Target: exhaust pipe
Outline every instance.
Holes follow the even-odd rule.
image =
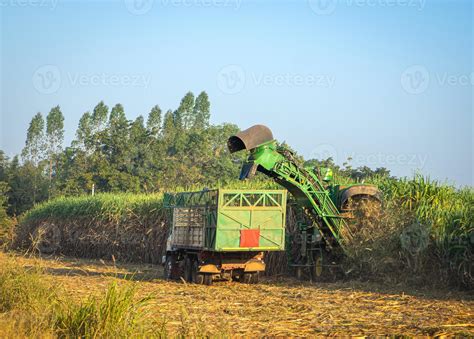
[[[267,142],[274,140],[273,135],[270,129],[263,125],[255,125],[245,130],[244,130],[229,138],[227,143],[230,153],[234,153],[243,150],[250,150]]]

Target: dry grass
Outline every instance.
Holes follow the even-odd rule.
[[[17,256],[13,258],[19,267],[41,267],[44,282],[61,286],[62,296],[74,303],[83,302],[92,296],[98,297],[104,294],[111,282],[125,283],[126,279],[136,281],[136,298],[152,296],[148,305],[158,333],[185,336],[225,335],[258,336],[266,335],[303,336],[346,334],[355,335],[436,335],[449,334],[474,335],[474,299],[472,294],[445,290],[437,291],[407,289],[401,286],[387,287],[371,283],[349,282],[310,284],[287,279],[283,280],[269,279],[259,285],[243,286],[238,283],[222,282],[210,287],[163,281],[161,267],[149,265],[134,265],[79,259],[36,259]],[[0,265],[4,263],[9,255],[0,253]]]

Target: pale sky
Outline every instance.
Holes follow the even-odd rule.
[[[29,121],[36,112],[46,115],[53,106],[60,105],[65,117],[67,145],[73,139],[80,116],[103,99],[109,107],[122,102],[129,120],[145,114],[157,103],[164,110],[175,109],[186,92],[208,91],[211,102],[212,123],[232,122],[244,129],[258,122],[269,126],[278,140],[285,141],[306,158],[333,156],[340,165],[351,155],[354,166],[387,167],[397,176],[409,176],[418,171],[433,178],[459,185],[473,185],[473,9],[471,1],[411,0],[323,0],[297,1],[191,0],[70,1],[51,0],[0,0],[1,22],[0,54],[1,60],[1,129],[0,148],[11,156],[22,151]]]

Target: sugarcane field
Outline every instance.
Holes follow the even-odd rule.
[[[472,17],[474,4],[469,1],[357,1],[322,0],[265,2],[252,0],[198,1],[135,0],[74,2],[57,0],[35,1],[10,0],[0,5],[0,79],[0,338],[335,337],[474,337],[474,242]]]

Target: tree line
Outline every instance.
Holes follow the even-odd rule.
[[[139,116],[133,120],[128,120],[123,105],[117,104],[110,109],[102,100],[91,111],[84,113],[79,121],[74,140],[69,146],[64,147],[64,115],[59,106],[53,107],[45,118],[39,112],[33,117],[28,128],[25,145],[20,155],[10,159],[0,150],[0,204],[7,207],[8,215],[19,215],[37,203],[61,195],[71,195],[90,194],[93,188],[96,192],[156,192],[181,187],[211,186],[216,183],[234,179],[238,176],[240,155],[230,155],[225,145],[228,136],[238,131],[238,126],[230,124],[210,125],[210,102],[206,92],[202,92],[196,97],[189,91],[182,99],[177,109],[163,112],[159,105],[152,107],[146,118]]]
[[[132,121],[127,118],[124,107],[119,103],[110,108],[102,101],[81,116],[76,130],[75,137],[69,146],[64,147],[64,114],[59,106],[53,107],[45,118],[41,112],[34,115],[28,127],[25,144],[21,154],[10,159],[0,149],[0,221],[8,215],[18,216],[39,202],[62,195],[72,195],[91,194],[92,189],[96,192],[154,192],[172,190],[177,187],[190,188],[214,187],[235,180],[238,176],[245,153],[229,154],[226,145],[228,136],[240,131],[236,125],[227,123],[216,125],[210,124],[210,102],[206,92],[202,92],[196,97],[191,91],[182,98],[177,109],[163,112],[158,104],[152,107],[146,118],[140,115]],[[336,173],[361,180],[374,174],[390,175],[384,168],[373,171],[366,167],[352,169],[347,163],[342,169],[329,159],[309,159],[304,165],[332,167]]]

